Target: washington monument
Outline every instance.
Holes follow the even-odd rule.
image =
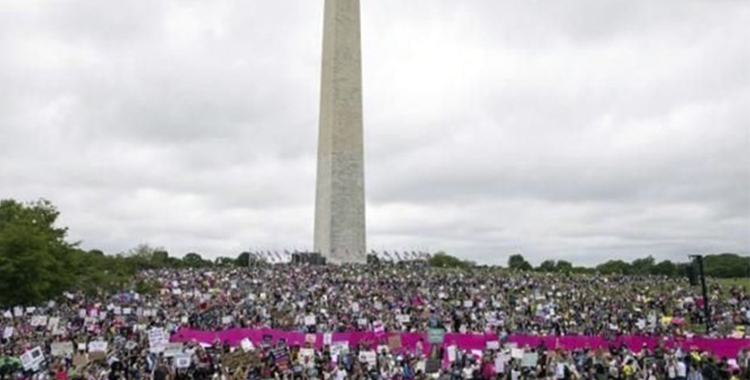
[[[314,239],[314,249],[333,263],[365,262],[366,252],[365,203],[364,192],[364,168],[361,49],[360,0],[325,0],[320,109]]]

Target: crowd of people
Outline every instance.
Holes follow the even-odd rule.
[[[132,282],[156,284],[152,292],[137,293],[133,289],[97,294],[66,293],[63,298],[33,307],[10,306],[2,312],[1,379],[171,380],[244,379],[403,379],[426,378],[457,379],[679,379],[748,379],[748,349],[724,358],[689,347],[677,348],[660,346],[635,349],[625,346],[583,347],[572,350],[541,346],[517,347],[504,339],[511,335],[558,336],[580,335],[614,337],[625,335],[676,337],[699,335],[745,339],[750,325],[750,297],[747,286],[723,286],[715,281],[709,285],[710,331],[705,332],[704,298],[682,278],[546,274],[501,271],[494,269],[451,270],[430,268],[422,263],[333,266],[261,265],[245,268],[142,271]],[[400,350],[377,341],[336,350],[274,341],[232,346],[227,341],[167,343],[168,337],[182,328],[211,331],[239,328],[273,329],[306,333],[367,332],[380,327],[387,332],[423,332],[437,328],[449,333],[492,332],[500,337],[499,345],[481,350],[462,350],[439,344],[428,350]]]

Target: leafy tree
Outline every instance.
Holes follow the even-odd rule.
[[[428,265],[433,267],[448,268],[466,268],[472,265],[471,263],[461,260],[453,256],[447,254],[441,251],[437,253],[428,260]]]
[[[556,264],[555,271],[565,273],[572,272],[573,266],[570,262],[563,260],[559,260]]]
[[[40,302],[56,295],[73,284],[75,280],[71,274],[64,270],[66,261],[70,258],[75,247],[65,241],[67,229],[54,226],[60,212],[50,203],[44,200],[23,204],[13,200],[1,200],[0,205],[0,280],[0,303],[7,305],[14,304],[28,304]]]
[[[599,272],[606,275],[615,274],[622,274],[627,275],[632,273],[632,270],[630,264],[621,260],[610,260],[606,262],[597,266],[596,269]]]
[[[669,260],[664,260],[655,265],[652,269],[651,274],[657,275],[668,276],[672,276],[679,275],[677,268],[674,263]]]
[[[510,255],[508,262],[508,267],[513,270],[529,271],[534,268],[527,262],[522,255],[518,254]]]
[[[633,261],[630,266],[631,268],[631,273],[639,275],[647,275],[652,273],[655,265],[655,259],[651,256],[644,258],[640,258]]]
[[[541,263],[537,269],[537,270],[541,272],[545,272],[549,273],[550,272],[554,272],[556,268],[556,262],[553,260],[546,260]]]
[[[207,261],[202,258],[199,254],[191,252],[185,255],[182,260],[183,264],[187,267],[192,268],[197,268],[208,267],[212,265],[211,261]]]
[[[706,276],[724,278],[746,278],[750,277],[750,257],[746,256],[740,256],[736,254],[728,253],[723,253],[721,254],[704,256],[703,260],[704,266],[704,272]]]

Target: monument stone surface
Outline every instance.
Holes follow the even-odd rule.
[[[364,161],[360,8],[360,0],[325,0],[325,5],[318,152],[314,237],[314,249],[333,263],[366,262],[366,242],[364,176]]]

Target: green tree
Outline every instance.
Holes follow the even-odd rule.
[[[447,254],[441,251],[432,256],[428,261],[428,265],[433,267],[446,268],[466,268],[472,265],[465,261],[463,261],[453,256]]]
[[[675,264],[668,260],[664,260],[655,265],[652,269],[651,274],[657,275],[670,276],[674,276],[678,274]]]
[[[599,272],[606,275],[615,274],[619,274],[628,275],[632,273],[631,265],[628,263],[621,260],[610,260],[606,262],[597,266],[596,269]]]
[[[573,271],[573,266],[570,262],[563,260],[559,260],[556,264],[555,271],[563,273],[568,273]]]
[[[549,273],[550,272],[554,272],[556,269],[556,262],[553,260],[546,260],[541,263],[537,269],[538,271],[543,272]]]
[[[75,246],[65,241],[67,229],[54,226],[60,212],[49,202],[44,200],[23,204],[13,200],[1,200],[0,205],[0,302],[4,305],[37,303],[52,298],[71,286],[76,279],[65,268],[65,264],[75,252]]]
[[[191,252],[185,255],[182,260],[183,264],[187,267],[192,268],[199,268],[211,266],[211,261],[204,260],[199,254]]]
[[[632,274],[643,275],[648,275],[652,273],[655,265],[655,259],[651,256],[647,256],[649,257],[636,259],[630,264]]]
[[[518,254],[510,255],[508,262],[508,267],[513,270],[517,270],[526,271],[532,270],[533,268],[530,263],[527,262],[522,255]]]

